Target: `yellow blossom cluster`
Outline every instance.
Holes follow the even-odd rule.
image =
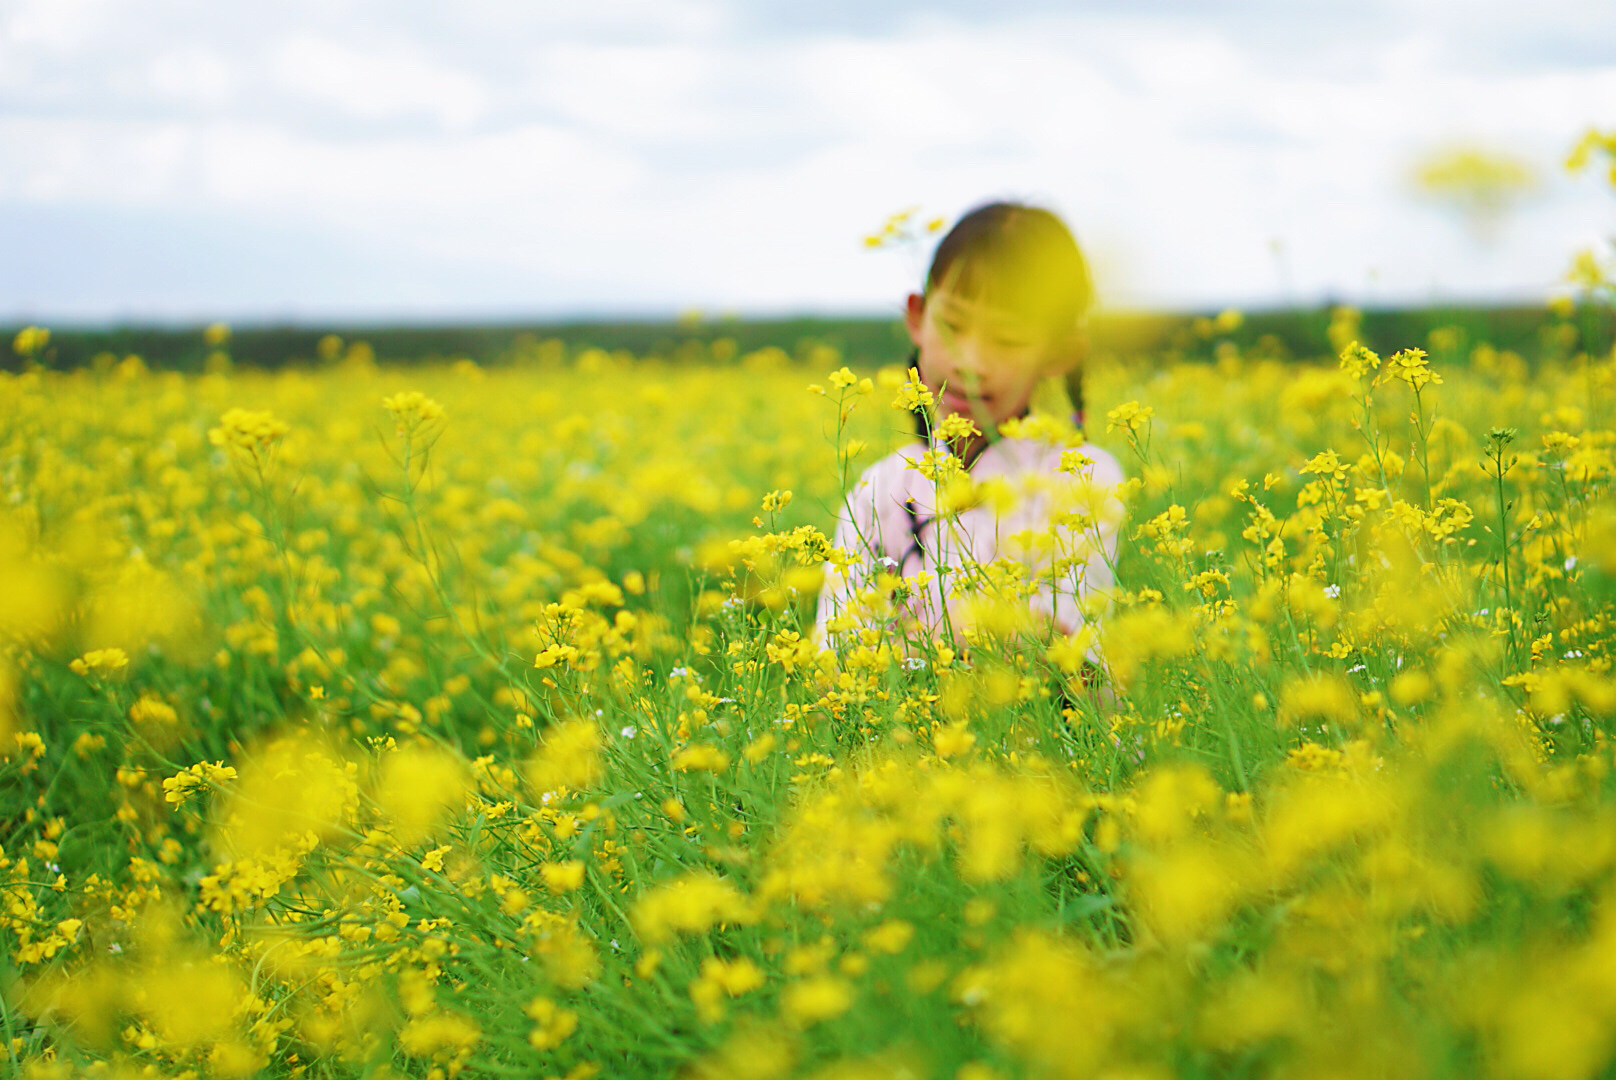
[[[1118,491],[1087,490],[1010,543],[1048,557],[876,573],[823,643],[812,627],[823,567],[857,559],[827,538],[854,460],[913,439],[910,411],[934,405],[911,369],[859,372],[821,350],[807,372],[781,354],[705,345],[678,364],[529,340],[501,364],[390,368],[356,343],[322,344],[320,371],[155,373],[142,366],[0,375],[0,859],[8,1064],[24,1076],[736,1077],[1445,1076],[1579,1080],[1616,1068],[1616,829],[1616,357],[1570,313],[1531,360],[1449,330],[1381,360],[1354,312],[1333,315],[1333,356],[1286,362],[1221,341],[1213,353],[1095,363],[1087,390],[1131,479]],[[1042,587],[1080,573],[1085,534],[1126,505],[1114,591],[1084,598],[1084,625],[1055,627],[1028,605]],[[1052,488],[971,477],[940,447],[920,462],[946,513],[1048,496]],[[1042,440],[1061,448],[1062,484],[1092,475],[1071,422],[1038,411],[988,436]],[[971,622],[922,636],[901,615],[954,574]],[[1244,325],[1229,312],[1188,335],[1203,345]],[[860,407],[880,386],[897,410]]]
[[[233,408],[222,414],[218,426],[208,430],[209,441],[214,445],[251,456],[264,454],[287,434],[290,429],[286,423],[267,410],[252,410]]]

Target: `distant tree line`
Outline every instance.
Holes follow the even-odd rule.
[[[799,361],[823,360],[833,349],[844,362],[864,368],[904,362],[908,341],[898,319],[805,317],[779,319],[639,320],[477,325],[247,326],[234,328],[223,345],[207,342],[202,326],[55,327],[37,361],[58,370],[89,366],[134,354],[155,370],[203,371],[210,356],[223,350],[236,367],[316,366],[329,361],[332,340],[365,341],[383,363],[420,363],[465,358],[487,366],[536,355],[574,355],[591,347],[674,363],[721,363],[772,347]],[[1530,363],[1543,357],[1608,352],[1612,341],[1612,312],[1597,306],[1439,307],[1367,310],[1356,324],[1365,344],[1389,352],[1412,345],[1453,354],[1484,344],[1516,351]],[[1105,312],[1092,319],[1091,337],[1096,354],[1174,360],[1212,360],[1232,349],[1249,358],[1312,359],[1333,355],[1330,331],[1334,308],[1255,311],[1246,314]],[[23,361],[8,348],[0,365],[16,371]],[[5,330],[8,343],[21,327]]]

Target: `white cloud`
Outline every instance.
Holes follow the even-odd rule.
[[[238,106],[242,82],[240,70],[222,50],[200,43],[187,43],[179,47],[158,52],[143,66],[120,72],[114,85],[117,92],[124,97],[147,97],[154,102],[168,102],[180,108],[205,115],[225,112]]]
[[[721,107],[712,100],[715,80],[725,57],[714,47],[664,44],[601,45],[560,43],[536,49],[532,58],[532,72],[527,90],[535,105],[558,118],[601,139],[625,139],[654,145],[691,137],[710,138],[723,134]]]
[[[298,36],[278,43],[270,50],[269,67],[278,87],[360,120],[384,120],[423,114],[450,128],[464,128],[483,117],[491,97],[486,86],[468,73],[434,62],[413,49],[359,49],[326,39]]]
[[[33,203],[108,206],[162,203],[186,196],[187,164],[196,142],[195,132],[186,125],[169,122],[128,123],[95,119],[56,120],[37,117],[0,117],[0,142],[15,151],[0,158],[0,199],[13,205]]]
[[[55,221],[197,222],[186,234],[198,263],[263,264],[262,312],[388,303],[361,278],[369,249],[377,282],[409,277],[397,303],[480,311],[492,291],[516,305],[531,285],[531,308],[883,308],[895,303],[916,269],[906,260],[861,253],[857,238],[893,209],[916,203],[949,214],[996,194],[1039,198],[1063,210],[1097,253],[1113,300],[1197,304],[1338,296],[1421,300],[1433,293],[1541,295],[1573,247],[1612,227],[1616,200],[1553,172],[1570,141],[1616,97],[1616,66],[1512,7],[1428,2],[1301,14],[1265,0],[1234,4],[1220,17],[1162,0],[1076,12],[1030,1],[1013,10],[958,2],[947,17],[899,6],[879,18],[840,8],[790,9],[808,28],[784,33],[785,8],[642,0],[532,6],[473,0],[436,12],[369,3],[214,6],[195,0],[16,0],[0,17],[0,133],[13,152],[0,159],[0,226],[49,207]],[[1505,227],[1497,251],[1477,250],[1457,225],[1409,198],[1404,177],[1418,153],[1455,137],[1482,141],[1532,158],[1554,177],[1536,201]],[[105,253],[46,250],[40,258],[114,263],[76,292],[67,271],[0,280],[0,312],[127,311],[135,304],[237,316],[254,307],[249,290],[210,293],[205,274],[161,298],[109,239]],[[230,221],[243,220],[343,253],[346,276],[309,282]],[[1616,30],[1616,16],[1588,0],[1544,0],[1550,10]]]

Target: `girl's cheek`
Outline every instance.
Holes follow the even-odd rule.
[[[941,348],[934,348],[929,350],[922,350],[919,360],[919,367],[922,380],[935,392],[940,384],[950,379],[953,371],[953,365]]]

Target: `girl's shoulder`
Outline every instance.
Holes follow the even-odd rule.
[[[1126,474],[1116,456],[1095,443],[1086,442],[1074,447],[1043,439],[1023,438],[1006,438],[996,445],[1001,448],[1002,471],[1009,472],[1053,473],[1064,471],[1062,466],[1068,464],[1067,454],[1077,454],[1090,463],[1080,469],[1095,483],[1110,486],[1123,483]]]
[[[1080,453],[1093,462],[1091,475],[1094,481],[1110,485],[1122,483],[1126,478],[1124,469],[1115,455],[1094,443],[1087,442],[1075,449]]]
[[[990,446],[971,471],[979,476],[1061,472],[1067,452],[1076,452],[1093,464],[1084,467],[1090,481],[1105,486],[1115,486],[1127,479],[1118,458],[1093,442],[1071,447],[1041,439],[1005,438]],[[933,486],[916,466],[930,448],[925,442],[914,441],[902,445],[865,468],[854,486],[854,490],[875,493],[907,492],[917,487],[929,490]]]
[[[919,441],[902,445],[866,467],[844,496],[847,506],[872,507],[900,506],[909,500],[922,497],[933,487],[915,466],[927,450],[927,446]]]
[[[920,460],[928,448],[924,443],[916,441],[903,444],[868,466],[861,473],[857,486],[870,485],[888,486],[914,471],[914,464]]]

